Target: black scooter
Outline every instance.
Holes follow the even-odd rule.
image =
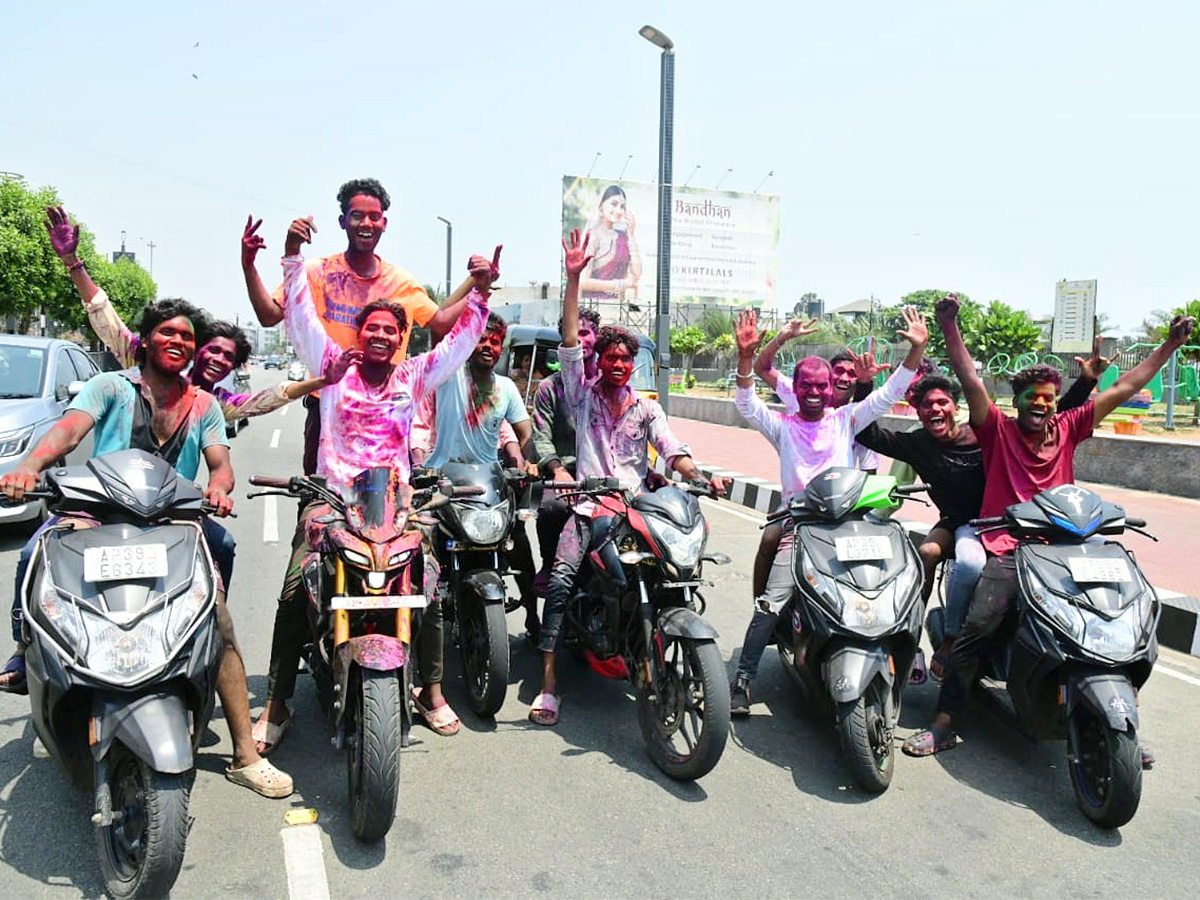
[[[203,535],[201,520],[207,509],[201,490],[161,459],[139,450],[125,450],[93,458],[83,465],[50,470],[34,495],[48,500],[51,511],[62,516],[89,516],[101,524],[76,530],[68,521],[52,527],[40,536],[22,587],[28,685],[33,723],[38,736],[80,790],[95,792],[96,842],[106,889],[114,898],[167,896],[182,864],[189,825],[188,806],[198,744],[211,715],[222,646],[216,611],[217,572]]]
[[[1077,803],[1088,819],[1106,828],[1120,827],[1132,818],[1140,803],[1142,772],[1138,738],[1137,690],[1147,681],[1157,657],[1157,627],[1162,604],[1129,551],[1114,541],[1088,541],[1096,535],[1118,535],[1128,530],[1147,535],[1144,521],[1125,517],[1125,509],[1076,484],[1053,487],[1027,502],[1009,506],[1003,516],[972,522],[985,530],[1004,529],[1021,541],[1015,552],[1019,589],[1014,628],[998,634],[983,674],[1006,684],[1007,697],[984,686],[983,696],[1032,740],[1066,738],[1069,770]],[[927,625],[933,646],[940,646],[944,633],[944,611],[932,609]]]

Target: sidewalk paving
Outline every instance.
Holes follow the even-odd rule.
[[[1163,619],[1159,631],[1161,642],[1174,648],[1200,656],[1200,599],[1200,558],[1200,501],[1105,485],[1084,483],[1106,499],[1124,506],[1131,517],[1143,518],[1159,543],[1131,533],[1124,542],[1136,555],[1140,565],[1164,601]],[[755,430],[718,425],[674,416],[669,420],[674,433],[689,445],[695,458],[705,471],[735,476],[735,482],[729,500],[765,512],[781,503],[778,456],[767,440]],[[909,501],[901,508],[901,519],[930,526],[938,520],[937,509]],[[884,459],[880,470],[886,473],[891,461]]]

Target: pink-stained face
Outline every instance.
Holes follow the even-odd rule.
[[[213,385],[223,380],[235,367],[237,352],[236,344],[231,338],[218,337],[210,340],[196,352],[193,368],[194,377],[207,384]]]
[[[400,345],[401,333],[396,317],[386,310],[379,309],[370,314],[359,331],[359,347],[363,352],[363,363],[379,365],[389,363]]]
[[[831,405],[834,394],[832,372],[827,362],[819,357],[807,357],[797,364],[793,379],[793,385],[801,417],[807,421],[816,421],[821,419],[827,406]]]
[[[359,194],[351,198],[347,210],[339,219],[339,224],[347,233],[350,247],[357,252],[372,253],[386,229],[387,221],[379,199],[370,195]]]
[[[470,359],[471,364],[476,367],[490,370],[495,366],[501,355],[506,330],[485,331],[480,339]]]
[[[146,351],[148,363],[163,373],[174,375],[181,374],[195,354],[195,331],[191,320],[184,316],[176,316],[157,325],[151,332],[147,340]]]
[[[626,210],[626,199],[619,194],[615,194],[604,201],[600,206],[601,217],[607,225],[612,226],[620,222],[624,221]]]
[[[853,399],[856,380],[856,375],[853,362],[848,360],[839,360],[832,364],[833,388],[833,395],[830,405],[835,408],[845,405]]]
[[[605,385],[612,387],[623,387],[627,385],[632,375],[634,368],[634,359],[628,347],[622,344],[614,343],[606,347],[598,362],[601,380]]]

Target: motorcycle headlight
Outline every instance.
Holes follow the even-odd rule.
[[[1067,601],[1051,592],[1047,587],[1032,571],[1028,571],[1028,597],[1043,615],[1047,617],[1065,632],[1073,640],[1080,644],[1083,634],[1084,624],[1080,613]]]
[[[896,620],[895,583],[882,590],[873,600],[851,589],[839,586],[839,592],[842,598],[842,620],[846,626],[867,631],[877,631],[892,626]]]
[[[508,520],[504,509],[499,506],[490,509],[468,508],[463,509],[460,514],[460,521],[463,531],[469,540],[475,544],[488,545],[499,543],[504,537],[507,530]]]
[[[340,548],[342,556],[350,563],[357,566],[363,567],[371,565],[371,559],[364,554],[344,547]]]
[[[408,562],[414,554],[414,550],[410,549],[394,554],[388,558],[387,564],[388,568],[396,568]]]
[[[691,530],[686,531],[646,516],[650,529],[666,550],[670,561],[678,568],[693,569],[699,562],[705,539],[705,524],[703,519],[698,520]]]
[[[168,653],[186,634],[209,600],[212,585],[206,570],[203,558],[197,555],[192,584],[182,596],[178,597],[170,604],[164,638],[165,643],[164,648]]]
[[[843,600],[836,588],[824,575],[817,570],[807,550],[801,546],[801,575],[811,590],[815,592],[821,600],[835,616],[842,616]]]
[[[1121,617],[1110,621],[1092,613],[1085,614],[1086,626],[1082,646],[1090,652],[1105,658],[1115,660],[1126,659],[1135,653],[1138,642],[1135,627],[1138,611],[1135,607],[1130,607]]]
[[[47,569],[43,568],[34,582],[31,597],[36,609],[44,623],[49,625],[62,640],[67,649],[85,656],[87,648],[87,635],[82,625],[81,614],[75,604],[63,599],[58,593]]]
[[[99,676],[118,681],[131,681],[165,664],[166,656],[164,626],[167,617],[160,612],[141,618],[129,629],[89,615],[89,633],[91,642],[87,658],[87,667]]]

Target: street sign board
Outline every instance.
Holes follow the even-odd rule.
[[[1061,281],[1056,284],[1054,315],[1050,350],[1055,353],[1090,353],[1094,338],[1097,280],[1092,280]]]

